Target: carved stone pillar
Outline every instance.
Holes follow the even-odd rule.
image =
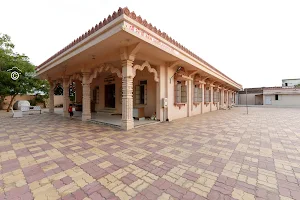
[[[202,95],[201,104],[201,114],[205,113],[204,112],[204,96],[205,92],[204,94],[205,90],[205,86],[202,82],[200,85],[201,89],[202,87],[201,91]]]
[[[224,88],[222,86],[221,93],[220,106],[223,110],[224,108],[224,94],[225,96],[224,92]]]
[[[228,90],[224,90],[224,109],[226,109],[228,104]]]
[[[49,81],[50,86],[49,95],[49,113],[54,113],[54,95],[55,83],[54,85],[53,81]]]
[[[192,116],[193,101],[192,90],[192,82],[193,81],[189,80],[187,82],[187,115],[188,117]]]
[[[91,104],[90,87],[90,72],[89,70],[86,70],[82,71],[82,92],[83,96],[82,97],[82,121],[85,121],[91,119]]]
[[[231,91],[227,90],[227,107],[231,106],[230,105],[230,92]]]
[[[133,113],[133,75],[132,71],[133,61],[129,60],[123,60],[122,63],[122,112],[122,117],[121,128],[125,130],[128,130],[134,128]]]
[[[64,117],[68,117],[69,116],[68,109],[70,100],[69,97],[69,77],[67,76],[66,75],[63,79],[63,115]]]
[[[156,117],[161,121],[166,121],[166,112],[164,107],[163,109],[163,98],[167,97],[166,96],[166,89],[165,84],[167,80],[166,79],[166,70],[164,65],[162,65],[157,68],[157,71],[159,75],[159,82],[156,83]]]
[[[231,92],[230,90],[230,106],[232,106],[233,94],[232,90]]]
[[[212,109],[214,104],[213,99],[214,101],[213,97],[214,87],[212,86],[210,86],[210,112],[211,112],[214,110]]]
[[[217,110],[221,109],[220,108],[220,101],[219,96],[220,90],[218,87],[216,90],[217,99],[218,99],[216,106],[217,106]]]

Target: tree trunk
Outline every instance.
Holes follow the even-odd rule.
[[[14,99],[17,95],[16,93],[15,95],[13,95],[10,101],[9,105],[7,109],[7,111],[8,113],[12,105],[12,103]]]

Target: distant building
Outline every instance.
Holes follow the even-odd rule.
[[[282,87],[272,87],[250,88],[246,88],[242,91],[239,92],[238,96],[238,104],[243,105],[259,105],[276,106],[281,107],[279,106],[288,107],[300,107],[300,88],[298,87],[291,87],[286,86]]]
[[[292,87],[298,85],[300,85],[300,78],[296,79],[282,79],[282,86],[285,87]]]

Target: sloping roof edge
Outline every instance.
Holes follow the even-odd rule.
[[[38,69],[58,56],[71,48],[91,35],[117,18],[123,14],[127,15],[127,16],[141,24],[145,27],[151,31],[155,33],[169,42],[185,52],[198,60],[213,69],[241,87],[242,87],[242,85],[236,82],[214,67],[198,56],[169,36],[164,32],[154,26],[150,23],[149,23],[144,18],[143,20],[141,16],[136,16],[135,12],[134,11],[130,12],[130,10],[127,7],[123,8],[119,8],[117,12],[116,11],[111,15],[110,15],[98,24],[97,24],[93,27],[66,46],[55,54],[42,63],[35,68]]]

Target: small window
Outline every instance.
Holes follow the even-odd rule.
[[[211,98],[210,91],[209,87],[206,87],[205,92],[205,102],[211,102]]]
[[[187,86],[183,83],[185,82],[177,81],[177,84],[175,86],[175,103],[186,103],[187,101]]]
[[[220,99],[219,93],[220,95],[219,91],[214,91],[213,94],[213,102],[219,102],[219,97]]]
[[[199,88],[199,86],[195,85],[194,90],[194,103],[202,102],[202,88]]]
[[[279,100],[279,95],[277,93],[275,96],[275,100]]]
[[[285,83],[285,86],[288,86],[288,83]]]

